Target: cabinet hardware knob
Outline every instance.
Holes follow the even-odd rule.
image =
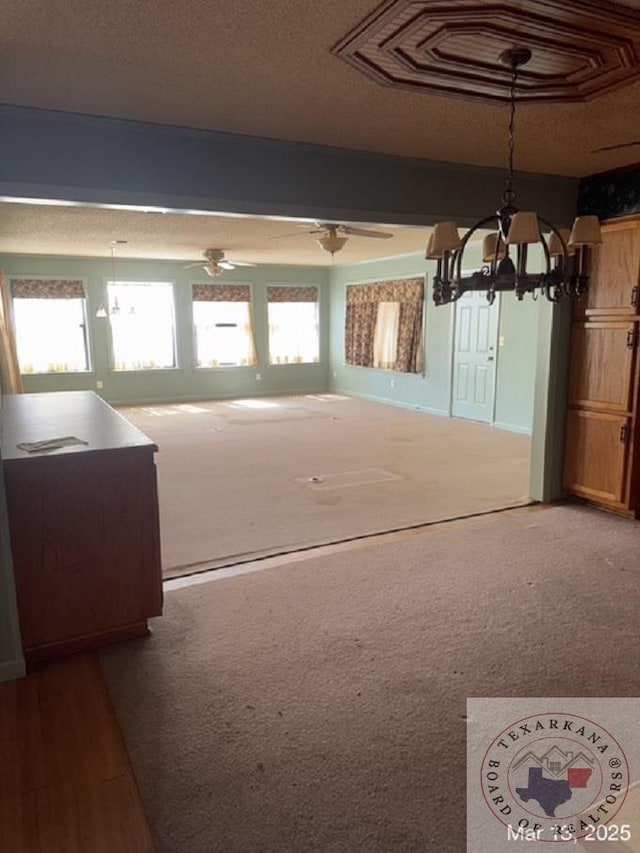
[[[627,425],[622,425],[620,429],[620,434],[619,438],[621,443],[626,443],[627,439],[628,428]]]
[[[627,333],[627,348],[633,349],[635,342],[635,329],[629,329]]]
[[[640,296],[640,288],[636,286],[636,287],[632,288],[631,294],[631,298],[630,300],[631,306],[636,307],[638,303]]]

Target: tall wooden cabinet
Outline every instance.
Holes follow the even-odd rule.
[[[566,491],[608,508],[630,514],[638,510],[638,460],[640,452],[634,452],[640,435],[639,380],[640,361],[638,357],[640,313],[640,218],[607,222],[602,225],[602,244],[593,250],[589,290],[586,298],[575,306],[572,328],[564,481]]]

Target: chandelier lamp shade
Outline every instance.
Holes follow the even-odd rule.
[[[519,301],[529,292],[536,300],[541,291],[550,302],[581,298],[588,289],[589,248],[601,242],[600,225],[597,216],[580,216],[575,219],[572,229],[558,228],[532,211],[520,211],[514,204],[513,179],[517,70],[531,58],[531,52],[525,48],[514,48],[501,55],[499,60],[511,68],[509,139],[506,186],[498,211],[474,224],[461,238],[455,222],[449,221],[436,224],[427,245],[426,258],[437,261],[437,270],[433,280],[433,300],[436,305],[445,305],[454,302],[467,292],[476,291],[485,292],[488,302],[492,304],[498,292],[514,292]],[[483,240],[481,269],[468,273],[469,264],[465,265],[465,251],[469,242],[488,230]],[[537,252],[538,271],[530,271],[532,259],[529,254],[529,246],[539,246],[541,251]]]

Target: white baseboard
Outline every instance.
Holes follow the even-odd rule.
[[[449,411],[444,409],[439,409],[389,398],[357,392],[351,390],[336,387],[331,389],[332,393],[341,394],[380,403],[401,408],[444,417],[449,417]]]
[[[495,421],[492,425],[495,428],[503,430],[522,434],[530,436],[532,435],[532,429],[525,427],[502,422]]]
[[[24,659],[16,659],[18,660],[0,662],[0,682],[5,682],[15,680],[24,677],[26,672]]]

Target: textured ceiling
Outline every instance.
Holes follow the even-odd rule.
[[[149,213],[86,207],[0,203],[0,253],[101,257],[109,257],[111,240],[126,240],[128,244],[117,247],[116,257],[178,260],[186,262],[200,260],[206,247],[224,249],[229,259],[259,264],[308,265],[332,265],[332,257],[317,245],[315,236],[304,232],[314,224],[297,221],[167,213]],[[425,250],[430,228],[388,227],[376,225],[374,229],[394,233],[390,240],[350,236],[344,248],[335,255],[334,264],[348,264]]]
[[[0,6],[0,101],[5,103],[119,117],[454,162],[500,166],[504,164],[507,114],[505,105],[469,101],[427,93],[395,89],[373,81],[331,53],[333,47],[376,8],[376,0],[342,0],[326,4],[308,0],[119,0],[81,3],[75,0],[4,0]],[[567,175],[585,175],[637,161],[640,147],[593,153],[598,147],[640,139],[640,82],[635,82],[586,103],[556,104],[522,104],[518,111],[516,169]],[[548,0],[548,7],[570,7],[570,0]],[[623,5],[637,11],[638,3],[628,0]]]

